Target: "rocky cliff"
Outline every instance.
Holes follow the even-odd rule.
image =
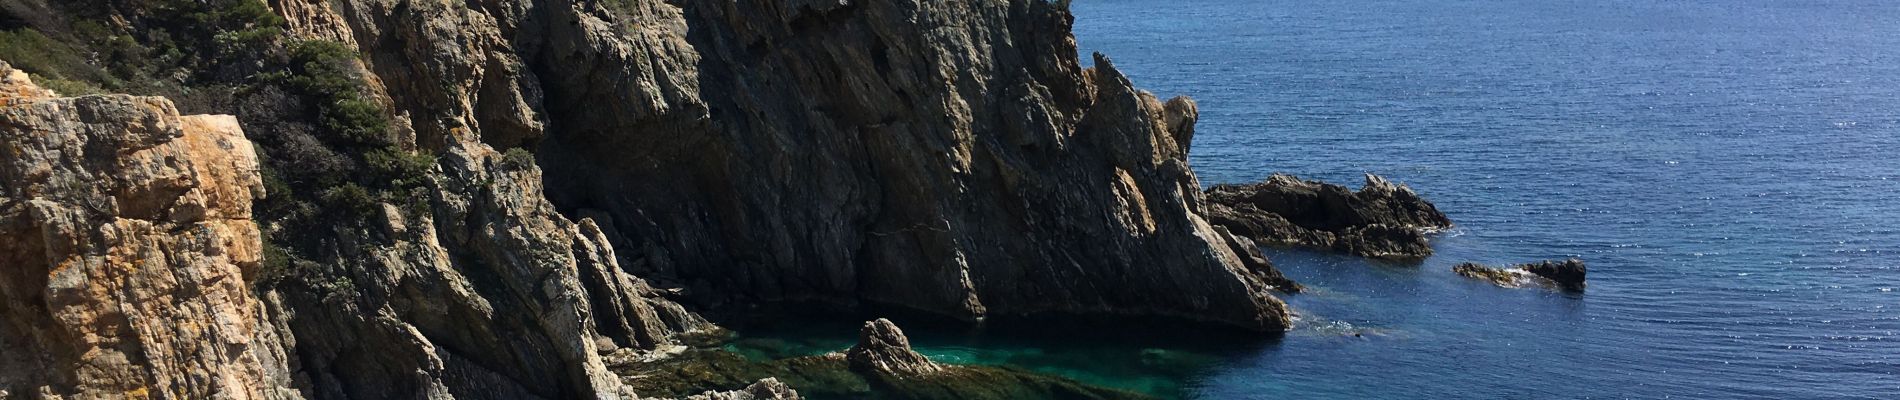
[[[451,2],[277,0],[297,34],[354,44],[390,104],[423,148],[531,148],[545,173],[545,193],[562,215],[592,217],[625,269],[684,289],[698,305],[789,300],[897,305],[968,318],[1000,313],[1149,314],[1210,321],[1263,330],[1284,329],[1288,312],[1268,291],[1287,282],[1262,258],[1234,252],[1235,239],[1206,223],[1199,186],[1186,161],[1196,110],[1190,99],[1162,101],[1132,86],[1103,56],[1089,70],[1079,66],[1065,8],[1045,1],[869,2],[570,1]]]
[[[282,338],[266,320],[264,305],[248,288],[262,261],[259,229],[251,219],[252,197],[263,195],[256,156],[234,117],[226,115],[180,116],[170,101],[159,97],[111,96],[63,97],[37,86],[23,73],[0,62],[0,392],[44,398],[284,398],[297,396],[290,388]]]
[[[777,301],[891,305],[971,319],[1000,314],[1150,315],[1202,321],[1262,331],[1283,331],[1291,318],[1271,289],[1295,290],[1248,242],[1206,222],[1207,205],[1186,159],[1197,111],[1188,98],[1163,100],[1137,89],[1100,54],[1087,69],[1077,58],[1065,2],[1018,1],[398,0],[268,0],[260,13],[198,8],[253,0],[189,1],[148,10],[143,2],[90,0],[73,9],[128,33],[185,20],[181,41],[163,44],[190,52],[192,43],[254,45],[264,57],[201,49],[218,74],[158,70],[181,81],[236,85],[234,100],[198,102],[193,107],[232,109],[261,150],[266,179],[298,202],[270,204],[263,241],[208,249],[169,247],[228,259],[177,266],[173,271],[232,265],[261,271],[217,282],[225,307],[251,330],[217,329],[199,345],[219,344],[235,362],[218,362],[248,390],[320,398],[563,398],[631,396],[604,360],[655,358],[677,350],[683,336],[715,329],[693,311]],[[176,206],[165,196],[245,203],[233,190],[187,190],[175,179],[117,208],[87,209],[120,193],[73,192],[78,209],[103,216],[168,217],[169,227],[248,217],[233,206]],[[82,144],[83,154],[125,153],[148,145],[119,135],[106,144]],[[49,382],[79,388],[79,377],[1,375],[12,388]],[[60,21],[58,5],[22,8],[40,14],[0,21]],[[199,372],[152,365],[144,377],[194,377]],[[233,170],[208,175],[225,186],[257,177]],[[171,327],[143,313],[103,321]],[[113,286],[79,285],[101,299],[127,295]],[[60,251],[95,254],[115,244],[85,242]],[[44,358],[4,366],[80,365],[70,359]],[[16,325],[7,334],[28,337],[52,325]],[[47,177],[36,172],[4,176],[11,186]],[[103,113],[49,113],[50,117],[94,121]],[[20,315],[58,315],[33,311],[35,298],[21,297]],[[6,205],[18,216],[35,203],[23,199]],[[57,165],[22,158],[21,169]],[[39,147],[42,158],[76,153]],[[38,231],[20,227],[4,237],[27,237]],[[8,125],[8,132],[40,132],[27,125]],[[113,39],[134,41],[170,35],[134,35]],[[57,226],[20,218],[19,227]],[[55,132],[93,132],[56,124]],[[766,382],[756,393],[780,392]]]

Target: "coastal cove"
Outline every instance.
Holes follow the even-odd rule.
[[[940,362],[1012,366],[1172,398],[1881,398],[1900,388],[1900,203],[1900,45],[1900,10],[1879,2],[1831,1],[1796,4],[1767,1],[1505,1],[1351,2],[1089,0],[1073,2],[1080,51],[1105,53],[1140,87],[1165,97],[1183,93],[1196,99],[1202,112],[1190,160],[1204,185],[1255,182],[1276,171],[1356,187],[1365,171],[1409,185],[1450,215],[1458,226],[1432,238],[1436,254],[1420,263],[1393,263],[1295,250],[1267,249],[1276,267],[1308,290],[1283,297],[1297,314],[1295,328],[1280,338],[1183,331],[1164,324],[1095,325],[996,321],[978,328],[894,316],[921,352]],[[860,317],[743,327],[728,348],[761,359],[823,353],[851,346]],[[1576,256],[1591,263],[1591,282],[1581,293],[1501,288],[1452,273],[1457,263],[1510,264]]]
[[[723,1],[719,0],[0,0],[0,399],[303,399],[1062,400],[1528,398],[1890,399],[1900,388],[1900,23],[1900,8],[1884,0],[1378,0],[1315,3],[1274,0]]]

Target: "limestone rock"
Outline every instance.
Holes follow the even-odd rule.
[[[920,377],[940,372],[944,369],[912,349],[908,339],[899,328],[889,320],[880,318],[876,320],[866,322],[860,333],[860,341],[845,352],[846,358],[852,368],[863,372],[898,378]]]
[[[258,228],[250,219],[252,197],[264,195],[253,148],[231,116],[180,116],[167,98],[118,95],[63,98],[34,85],[28,77],[0,61],[0,350],[0,392],[72,398],[261,399],[300,398],[290,385],[283,349],[248,284],[257,275],[262,252]]]
[[[1432,250],[1426,238],[1427,232],[1452,227],[1450,219],[1406,186],[1393,184],[1378,175],[1366,174],[1366,185],[1356,193],[1342,186],[1303,180],[1287,175],[1275,174],[1263,182],[1244,185],[1217,185],[1207,190],[1210,221],[1233,232],[1264,244],[1313,248],[1375,258],[1414,260],[1429,256]]]
[[[1474,263],[1464,263],[1454,266],[1453,271],[1463,276],[1485,280],[1502,287],[1520,287],[1530,285],[1538,285],[1572,291],[1581,291],[1585,285],[1586,266],[1581,260],[1572,258],[1561,261],[1543,261],[1536,263],[1522,264],[1506,268],[1493,268]]]

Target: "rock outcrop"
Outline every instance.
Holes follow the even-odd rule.
[[[112,96],[63,97],[34,85],[26,75],[0,62],[0,392],[42,398],[272,399],[300,398],[291,388],[283,345],[248,286],[258,274],[262,246],[257,225],[251,221],[252,198],[264,195],[253,148],[230,115],[180,116],[170,101],[159,97]]]
[[[1366,174],[1365,186],[1356,192],[1342,186],[1303,180],[1287,175],[1275,174],[1263,182],[1244,185],[1219,184],[1207,190],[1210,221],[1240,236],[1248,237],[1262,244],[1311,248],[1382,259],[1413,260],[1425,258],[1433,252],[1425,236],[1432,231],[1452,227],[1450,219],[1406,186],[1394,184],[1376,175]]]
[[[625,270],[682,291],[701,307],[786,300],[894,305],[971,319],[994,314],[1159,315],[1271,331],[1286,329],[1290,315],[1270,289],[1294,287],[1248,245],[1207,223],[1200,187],[1186,160],[1197,110],[1188,98],[1162,100],[1137,89],[1103,56],[1089,70],[1078,63],[1066,7],[1047,1],[951,2],[492,1],[427,2],[275,0],[299,36],[329,38],[356,45],[380,89],[423,147],[532,148],[546,180],[546,195],[565,216],[592,215]],[[470,179],[483,174],[450,174],[445,179]]]
[[[1579,291],[1584,288],[1587,271],[1586,265],[1579,259],[1572,258],[1561,261],[1544,261],[1536,263],[1522,264],[1506,268],[1493,268],[1474,263],[1464,263],[1454,266],[1453,271],[1467,277],[1485,280],[1503,287],[1520,287],[1528,285],[1539,285],[1571,291]]]
[[[881,318],[873,321],[866,322],[860,333],[859,342],[844,353],[851,368],[863,372],[902,379],[926,376],[943,371],[943,367],[936,364],[912,349],[908,339],[899,328],[889,320]]]

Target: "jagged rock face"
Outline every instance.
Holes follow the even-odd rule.
[[[271,289],[268,296],[276,323],[294,336],[299,387],[321,398],[623,398],[633,396],[606,367],[606,359],[643,359],[678,346],[677,335],[715,328],[621,266],[624,259],[611,242],[612,226],[560,214],[546,199],[540,167],[504,156],[498,149],[539,140],[543,132],[539,80],[529,79],[511,40],[544,37],[546,9],[534,3],[505,1],[457,2],[272,0],[270,5],[287,19],[298,36],[342,41],[362,50],[376,97],[395,107],[401,142],[438,155],[429,197],[415,200],[420,207],[384,204],[385,227],[339,232],[330,279],[294,281]],[[537,23],[533,34],[519,34],[523,23]]]
[[[1263,182],[1245,185],[1217,185],[1207,190],[1210,221],[1235,233],[1269,245],[1307,247],[1368,257],[1407,260],[1421,259],[1431,254],[1432,250],[1426,238],[1427,232],[1452,227],[1450,219],[1406,186],[1393,184],[1377,175],[1366,174],[1366,185],[1356,192],[1342,186],[1303,180],[1287,175],[1275,174]]]
[[[935,373],[940,372],[944,369],[912,349],[908,339],[896,325],[887,319],[880,319],[866,322],[861,331],[859,342],[844,353],[851,368],[867,373],[898,378],[926,376]]]
[[[310,287],[311,282],[296,282],[274,288],[272,303],[287,330],[293,331],[303,387],[323,398],[558,398],[631,397],[603,359],[610,347],[639,351],[674,346],[671,335],[707,328],[706,322],[657,295],[645,282],[623,272],[605,238],[592,221],[569,222],[541,197],[538,172],[531,164],[513,163],[479,142],[460,142],[443,154],[435,192],[422,213],[406,215],[401,207],[385,206],[389,226],[362,232],[347,232],[335,261],[343,272],[331,288]]]
[[[1154,314],[1216,321],[1268,331],[1286,327],[1286,310],[1268,293],[1270,265],[1232,253],[1226,237],[1201,220],[1198,184],[1185,162],[1196,106],[1184,97],[1164,102],[1135,88],[1103,57],[1088,71],[1077,64],[1066,11],[1049,2],[687,2],[678,11],[652,1],[646,20],[611,14],[612,24],[643,23],[640,38],[620,47],[550,48],[534,65],[548,94],[549,131],[538,152],[550,172],[551,197],[564,207],[598,209],[613,215],[625,248],[643,249],[653,272],[683,281],[706,299],[859,301],[906,306],[960,317],[1047,312],[1098,314]],[[571,71],[574,60],[631,58],[636,69]],[[683,38],[646,32],[684,26]]]
[[[232,116],[181,116],[166,98],[117,95],[62,98],[31,83],[25,74],[0,63],[0,350],[0,392],[44,397],[198,399],[299,398],[290,386],[279,336],[264,320],[262,304],[247,287],[256,276],[262,250],[257,226],[250,220],[252,197],[264,195],[253,148]]]
[[[546,174],[548,197],[568,215],[591,215],[627,270],[683,289],[706,306],[728,301],[816,300],[845,304],[880,302],[964,317],[1042,312],[1165,315],[1267,330],[1285,329],[1289,314],[1268,289],[1291,286],[1262,257],[1234,252],[1249,246],[1205,223],[1199,186],[1185,159],[1197,111],[1187,98],[1162,101],[1135,88],[1103,57],[1087,70],[1077,62],[1066,9],[1046,1],[957,2],[489,1],[455,2],[274,0],[300,35],[335,38],[358,45],[389,99],[415,130],[415,142],[429,148],[467,144],[533,147]]]
[[[1587,271],[1585,264],[1579,259],[1572,258],[1561,261],[1543,261],[1536,263],[1522,264],[1506,268],[1493,268],[1474,263],[1464,263],[1454,266],[1453,271],[1463,276],[1484,280],[1503,287],[1520,287],[1528,285],[1540,285],[1570,291],[1581,291],[1585,285],[1585,278]]]

